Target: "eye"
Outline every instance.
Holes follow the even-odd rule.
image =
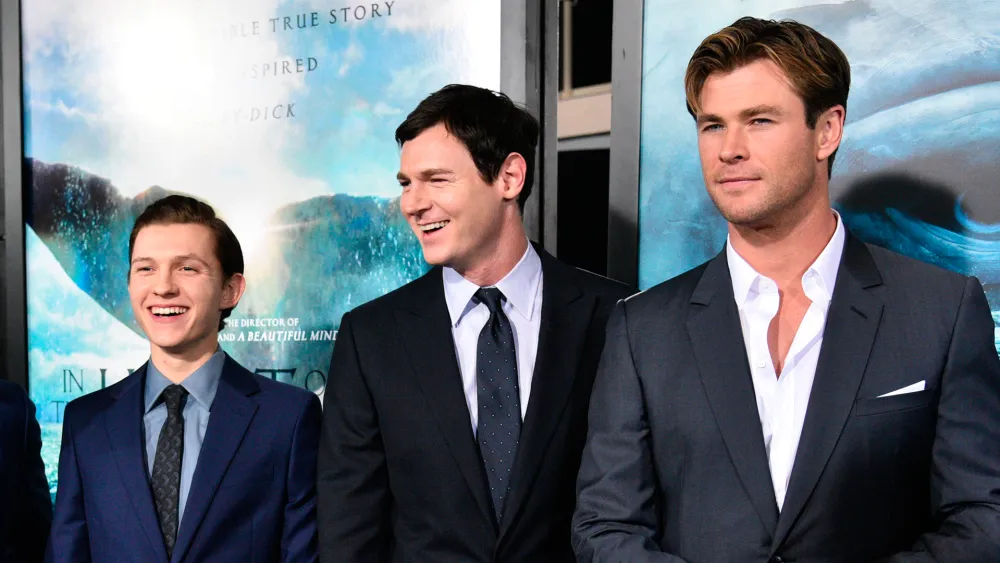
[[[134,269],[135,273],[141,272],[145,272],[150,271],[153,269],[151,267],[147,266],[139,266]]]
[[[399,180],[399,185],[405,190],[406,188],[410,186],[410,181],[406,180],[401,180],[400,182]]]
[[[770,119],[766,118],[756,118],[751,121],[752,126],[753,125],[759,125],[770,124],[774,122]]]
[[[704,132],[712,132],[716,131],[721,130],[722,127],[721,124],[709,124],[703,127],[701,131]]]
[[[444,183],[448,181],[447,178],[439,177],[432,177],[430,181],[431,183],[438,184]]]

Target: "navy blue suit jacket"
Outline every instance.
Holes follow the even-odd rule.
[[[171,562],[305,562],[316,561],[315,476],[321,409],[318,398],[312,393],[250,373],[227,356]],[[156,514],[144,453],[142,420],[145,365],[122,382],[72,401],[65,410],[55,516],[46,559],[53,563],[168,562]]]
[[[42,560],[52,518],[51,502],[43,463],[40,456],[41,443],[39,426],[35,417],[35,409],[23,389],[13,383],[0,380],[0,563],[30,563]]]

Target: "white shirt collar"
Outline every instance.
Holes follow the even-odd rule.
[[[514,310],[530,322],[536,311],[536,295],[542,272],[540,259],[530,242],[523,256],[511,271],[495,285],[503,294]],[[480,287],[466,279],[453,268],[442,267],[446,302],[453,327],[458,325],[465,314],[475,306],[471,298]]]
[[[803,279],[803,284],[807,277],[815,276],[827,299],[831,299],[839,268],[846,239],[846,232],[839,214],[834,209],[833,213],[838,221],[834,234],[822,252],[804,274]],[[727,237],[726,254],[736,302],[740,309],[746,303],[752,291],[756,291],[760,279],[764,277],[755,270],[743,257],[738,254],[732,246],[729,237]]]

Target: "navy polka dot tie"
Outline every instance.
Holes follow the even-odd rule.
[[[484,465],[488,479],[497,522],[501,521],[505,501],[510,485],[511,473],[518,446],[521,423],[521,416],[517,364],[513,330],[509,318],[503,313],[502,304],[505,298],[498,288],[481,288],[475,293],[475,299],[489,308],[490,316],[478,339],[477,374],[478,417],[477,436]]]

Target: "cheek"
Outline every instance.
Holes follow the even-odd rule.
[[[207,305],[210,306],[221,299],[222,287],[216,288],[211,284],[201,280],[197,281],[191,280],[190,282],[180,284],[180,293],[188,300],[203,307]]]
[[[702,170],[706,173],[719,163],[719,158],[720,148],[718,140],[710,136],[705,136],[699,135],[697,143]]]
[[[463,200],[462,191],[455,189],[445,188],[437,192],[432,199],[434,203],[443,210],[450,216],[460,214],[463,207]]]
[[[148,292],[140,280],[133,278],[128,282],[128,290],[131,303],[141,303],[145,298]]]
[[[700,163],[703,173],[707,174],[715,165],[718,161],[718,159],[713,157],[707,147],[699,146],[699,151]]]
[[[779,173],[801,168],[803,164],[808,163],[809,154],[811,154],[812,140],[807,136],[788,132],[782,135],[778,134],[770,135],[767,139],[767,151],[769,163],[773,172]]]

